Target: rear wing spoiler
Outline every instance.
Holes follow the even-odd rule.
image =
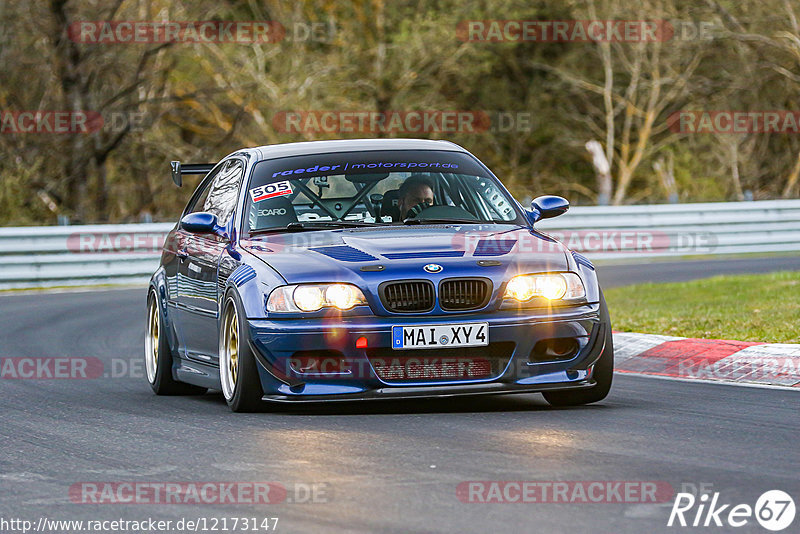
[[[183,164],[179,161],[171,161],[171,172],[173,181],[178,187],[182,187],[182,175],[187,174],[206,174],[216,165],[212,163],[194,164]]]

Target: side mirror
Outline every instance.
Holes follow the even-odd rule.
[[[218,224],[217,216],[207,212],[198,212],[194,213],[190,213],[182,218],[180,224],[181,228],[189,232],[194,233],[201,234],[216,233],[219,228],[217,222]]]
[[[563,214],[569,210],[569,203],[564,197],[550,195],[546,195],[535,198],[532,202],[529,217],[532,224],[540,220],[555,217]]]

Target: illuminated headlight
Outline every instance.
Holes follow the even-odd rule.
[[[283,286],[273,290],[267,301],[267,311],[272,312],[314,312],[326,307],[332,307],[341,310],[349,310],[356,306],[366,304],[366,300],[361,290],[353,284],[333,283],[331,284],[307,284]]]
[[[537,297],[549,300],[576,301],[585,298],[585,289],[579,276],[574,273],[554,273],[550,274],[528,274],[515,276],[507,283],[504,298],[511,299],[521,302],[527,302]]]
[[[298,286],[293,293],[293,299],[295,304],[300,310],[308,312],[316,311],[322,308],[325,304],[324,292],[322,288],[318,286]]]

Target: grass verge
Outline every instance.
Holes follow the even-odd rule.
[[[688,337],[781,343],[800,343],[800,272],[791,271],[753,275],[729,275],[678,283],[640,284],[605,290],[614,330]]]

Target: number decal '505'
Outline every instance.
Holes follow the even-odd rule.
[[[287,179],[287,181],[276,182],[260,186],[249,190],[249,192],[252,198],[253,202],[259,202],[271,198],[291,194],[293,191],[290,183]]]

